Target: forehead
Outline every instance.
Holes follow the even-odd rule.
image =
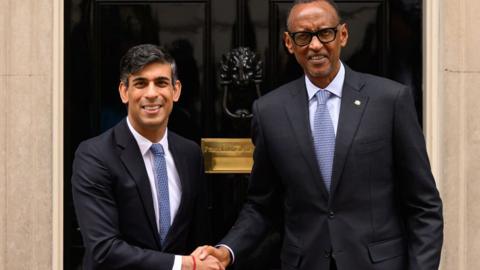
[[[132,74],[128,77],[132,79],[143,78],[151,80],[152,79],[156,79],[161,77],[166,78],[170,80],[172,80],[172,69],[170,64],[168,63],[153,62],[146,65],[140,70]]]
[[[289,18],[289,25],[292,31],[303,30],[313,30],[328,27],[332,27],[338,24],[339,20],[335,10],[328,2],[324,1],[316,1],[308,3],[298,4],[291,10]]]

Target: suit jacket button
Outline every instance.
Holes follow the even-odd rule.
[[[335,217],[335,213],[333,211],[329,211],[328,216],[331,220],[332,219]]]
[[[331,254],[330,251],[326,250],[324,252],[324,257],[326,258],[330,258]]]

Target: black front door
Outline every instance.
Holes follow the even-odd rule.
[[[249,120],[231,118],[224,110],[222,101],[224,88],[220,82],[222,56],[238,47],[246,47],[257,54],[262,63],[261,81],[259,87],[262,95],[280,85],[296,78],[302,74],[294,58],[288,55],[282,43],[282,34],[291,0],[168,0],[129,1],[119,0],[67,0],[65,4],[65,206],[64,269],[80,269],[83,248],[72,204],[70,179],[73,154],[80,141],[96,135],[112,126],[126,115],[126,111],[119,98],[117,89],[119,78],[118,65],[120,57],[133,45],[144,43],[160,44],[170,49],[178,64],[179,77],[183,84],[182,95],[172,114],[169,128],[186,137],[199,142],[201,138],[210,137],[221,138],[249,136]],[[411,86],[421,120],[422,49],[421,42],[422,0],[339,0],[338,4],[343,18],[349,29],[349,41],[346,49],[342,50],[342,60],[355,70],[386,76]],[[210,185],[211,223],[212,240],[217,241],[233,223],[245,197],[248,175],[244,174],[208,175]],[[281,232],[272,232],[245,263],[236,269],[274,269],[278,258],[278,244],[281,240]],[[229,97],[228,106],[233,111],[248,110],[255,95],[238,93]]]

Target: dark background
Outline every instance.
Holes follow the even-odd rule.
[[[70,177],[74,151],[81,141],[101,133],[126,116],[126,110],[119,98],[117,87],[119,80],[118,64],[121,56],[132,46],[144,43],[160,44],[168,48],[176,59],[180,78],[183,86],[181,100],[175,105],[168,128],[195,141],[209,137],[249,137],[250,124],[248,119],[230,119],[222,110],[223,89],[219,83],[220,63],[223,55],[240,46],[248,47],[257,53],[263,62],[263,80],[260,86],[263,94],[286,82],[298,78],[302,73],[294,58],[287,54],[282,42],[282,34],[285,29],[286,16],[292,1],[268,0],[120,1],[94,0],[65,0],[65,127],[64,254],[64,269],[81,269],[83,246],[72,204]],[[353,69],[383,76],[399,81],[411,87],[415,100],[420,122],[422,109],[422,0],[380,0],[360,1],[337,1],[344,21],[348,23],[349,33],[348,45],[342,52],[342,60]],[[220,175],[208,175],[210,206],[211,239],[216,242],[226,233],[234,221],[245,197],[248,175],[242,174],[224,174]],[[278,244],[281,240],[281,232],[278,228],[272,231],[244,263],[237,265],[234,269],[275,269],[278,264]],[[229,101],[232,108],[249,108],[252,96],[233,89]]]

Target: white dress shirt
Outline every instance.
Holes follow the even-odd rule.
[[[326,104],[334,127],[335,135],[337,134],[337,130],[340,111],[342,92],[345,76],[345,69],[342,63],[340,61],[340,68],[337,74],[330,84],[326,88],[322,90],[327,90],[331,93],[330,97],[327,101]],[[320,91],[320,87],[316,86],[305,76],[305,80],[307,91],[309,103],[309,117],[311,130],[313,135],[314,123],[314,118],[317,107],[317,100],[315,97],[317,91]]]
[[[173,158],[168,146],[168,129],[167,129],[164,136],[160,141],[154,143],[160,143],[164,149],[167,171],[169,196],[171,224],[172,224],[180,204],[182,192],[181,184],[176,166],[175,165]],[[157,225],[157,231],[159,231],[159,214],[156,184],[154,177],[153,166],[153,155],[150,150],[150,148],[153,143],[144,137],[135,130],[127,117],[127,124],[135,139],[139,147],[147,172],[151,188],[153,203]],[[181,270],[182,259],[180,255],[175,255],[174,265],[172,270]]]

